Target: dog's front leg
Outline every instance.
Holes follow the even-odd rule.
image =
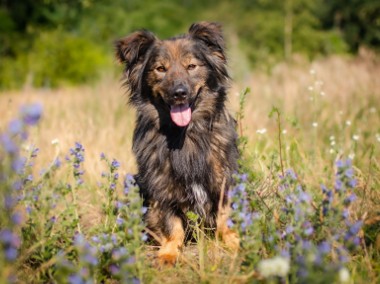
[[[179,217],[173,215],[169,217],[166,221],[166,227],[168,231],[168,234],[164,234],[164,236],[161,241],[161,246],[158,252],[158,260],[160,265],[174,265],[178,258],[180,253],[180,248],[183,246],[185,234],[182,221]]]
[[[240,241],[237,233],[232,230],[228,228],[227,221],[229,217],[230,209],[229,211],[229,206],[225,205],[226,206],[221,206],[218,213],[217,220],[217,224],[216,237],[221,237],[223,241],[227,248],[228,248],[234,252],[237,252],[240,246]]]

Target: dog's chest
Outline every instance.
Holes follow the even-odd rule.
[[[196,213],[202,216],[206,215],[205,214],[205,204],[207,203],[208,199],[209,198],[207,193],[205,190],[204,186],[195,183],[190,186],[191,194],[192,198],[193,196],[193,204],[194,208],[193,208]]]

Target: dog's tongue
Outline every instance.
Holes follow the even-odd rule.
[[[184,127],[188,125],[190,123],[191,117],[191,109],[188,104],[182,104],[180,105],[173,105],[171,106],[170,115],[172,120],[176,125],[180,127]]]

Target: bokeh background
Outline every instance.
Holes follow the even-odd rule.
[[[44,109],[41,125],[31,137],[32,143],[43,149],[39,156],[42,165],[48,162],[56,151],[50,141],[58,139],[61,151],[65,153],[78,140],[86,149],[86,170],[90,177],[99,174],[99,154],[103,152],[118,159],[126,172],[135,172],[131,143],[135,111],[127,105],[127,93],[121,82],[123,68],[114,58],[114,41],[138,29],[144,28],[153,31],[159,38],[166,38],[186,32],[193,22],[203,20],[220,22],[224,28],[232,83],[229,98],[229,108],[234,113],[239,112],[239,96],[246,87],[250,89],[244,104],[244,118],[240,124],[239,134],[247,137],[247,150],[254,158],[255,163],[277,146],[276,131],[276,120],[267,116],[275,105],[282,113],[284,135],[298,142],[294,153],[315,153],[311,146],[322,145],[317,156],[324,160],[354,154],[354,150],[361,146],[364,154],[371,144],[378,145],[379,129],[380,68],[378,53],[380,46],[380,2],[371,0],[243,0],[229,1],[193,0],[22,0],[0,0],[0,96],[1,128],[13,117],[17,117],[20,106],[29,102],[41,102]],[[329,145],[331,136],[337,137],[336,145]],[[353,140],[353,135],[360,136],[361,141]],[[324,162],[319,164],[322,171]]]
[[[240,172],[247,175],[236,188],[246,188],[245,197],[235,196],[237,207],[250,201],[251,213],[246,215],[240,206],[234,213],[248,220],[260,215],[247,230],[241,231],[242,249],[237,260],[228,257],[211,238],[204,244],[188,246],[184,251],[184,264],[172,269],[158,270],[152,268],[150,260],[155,248],[140,244],[139,235],[135,234],[138,243],[128,247],[139,250],[149,258],[137,258],[135,276],[145,283],[265,283],[254,271],[261,260],[276,255],[278,249],[287,245],[277,236],[285,225],[297,224],[300,233],[304,231],[302,223],[285,216],[284,206],[296,206],[307,212],[331,201],[321,190],[321,183],[333,190],[339,178],[337,165],[349,164],[348,177],[356,182],[349,198],[358,200],[352,205],[340,192],[331,207],[335,217],[321,226],[317,217],[315,228],[321,232],[308,238],[317,246],[323,239],[332,240],[331,252],[318,267],[307,253],[309,281],[300,279],[299,283],[338,283],[337,268],[343,267],[351,279],[339,283],[380,283],[380,107],[380,0],[374,0],[141,0],[0,0],[0,139],[4,145],[3,133],[13,133],[21,107],[29,103],[42,104],[42,118],[38,125],[29,129],[29,138],[20,145],[21,156],[29,156],[32,149],[39,148],[38,154],[26,171],[24,205],[34,204],[30,215],[25,213],[27,224],[22,224],[23,240],[17,261],[7,263],[0,250],[0,281],[18,276],[19,283],[55,283],[61,271],[65,277],[60,283],[66,283],[67,276],[80,276],[83,282],[118,283],[108,264],[114,257],[99,254],[99,273],[82,275],[82,267],[92,268],[71,254],[72,270],[65,274],[59,267],[58,251],[72,251],[72,241],[78,226],[89,241],[99,233],[114,233],[117,210],[111,207],[113,197],[123,201],[122,176],[137,172],[131,146],[135,117],[134,109],[127,104],[128,92],[122,85],[123,67],[114,59],[114,41],[144,27],[163,39],[186,32],[195,21],[217,21],[223,25],[226,42],[231,80],[227,107],[238,120],[239,146],[241,150]],[[313,198],[311,203],[291,205],[280,191],[285,169],[293,169],[297,176],[289,190],[304,194],[300,186]],[[362,242],[348,264],[337,258],[335,233],[337,229]],[[113,180],[107,174],[104,161],[100,159],[101,153],[120,162],[118,188],[114,196],[116,173],[112,172]],[[293,276],[305,267],[293,260],[289,278],[267,280],[293,283],[298,281]],[[8,207],[1,207],[0,223],[8,220],[16,233],[22,228],[14,222]],[[72,161],[74,149],[79,147],[84,159],[78,176]],[[11,169],[7,161],[18,157],[0,150],[0,169]],[[360,220],[358,227],[342,220],[339,212],[349,206],[352,220]],[[0,199],[13,189],[10,183],[2,187]],[[57,173],[46,175],[59,160],[61,165]],[[141,222],[141,212],[124,219]],[[121,236],[119,246],[133,244]],[[294,249],[305,252],[296,238]],[[135,212],[141,211],[139,202],[132,202]],[[210,254],[206,257],[202,256],[205,247]],[[124,226],[117,228],[123,237]],[[87,253],[79,250],[79,259]],[[136,232],[141,232],[142,228],[134,226]],[[20,245],[18,241],[13,244],[17,249]]]
[[[163,38],[186,32],[192,22],[201,20],[218,21],[224,25],[230,49],[230,57],[239,62],[234,67],[235,77],[244,76],[251,68],[269,70],[280,61],[293,59],[296,54],[309,60],[334,54],[354,55],[364,48],[378,50],[380,45],[380,2],[375,0],[240,0],[233,1],[225,0],[218,1],[206,0],[74,0],[1,0],[0,5],[0,90],[15,89],[27,86],[48,88],[92,82],[110,74],[114,69],[113,50],[113,41],[119,37],[124,36],[136,29],[147,28]]]

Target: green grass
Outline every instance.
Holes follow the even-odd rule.
[[[240,163],[241,171],[231,198],[234,210],[231,219],[241,238],[241,250],[235,255],[227,251],[219,241],[202,232],[196,222],[192,224],[197,242],[187,244],[176,266],[157,269],[154,255],[157,248],[144,242],[141,219],[143,212],[136,190],[126,173],[135,172],[135,165],[131,149],[131,139],[134,121],[134,112],[128,105],[119,82],[105,80],[93,87],[52,90],[29,90],[0,94],[0,110],[3,115],[0,125],[2,135],[9,133],[9,122],[19,116],[19,106],[38,101],[43,105],[42,117],[37,126],[22,125],[21,129],[27,129],[29,136],[26,141],[16,132],[10,136],[18,151],[11,153],[4,147],[0,148],[1,174],[0,230],[9,229],[12,234],[9,242],[2,240],[0,282],[10,281],[17,276],[18,282],[45,283],[82,283],[78,277],[91,283],[115,283],[119,282],[168,283],[339,283],[342,266],[349,271],[350,279],[347,283],[379,283],[380,215],[380,87],[378,77],[380,66],[371,58],[345,59],[334,57],[309,63],[301,62],[276,66],[270,75],[255,71],[246,75],[245,80],[237,80],[230,93],[230,109],[237,114],[242,155]],[[282,252],[289,257],[290,268],[283,279],[267,276],[266,264],[277,272],[284,268],[284,259],[275,259]],[[12,162],[25,155],[34,164],[17,173],[12,167]],[[326,241],[330,246],[326,253],[320,256],[320,245]],[[10,257],[8,248],[17,249],[17,258]],[[357,230],[351,227],[362,219],[363,225]],[[241,95],[246,87],[250,88],[243,102]],[[338,180],[343,184],[341,191],[334,189]],[[22,181],[21,189],[16,191],[14,182]],[[353,193],[357,196],[356,201],[346,201]],[[329,190],[335,196],[327,203]],[[352,166],[345,164],[348,158],[352,160]],[[328,207],[327,213],[323,215],[323,205]],[[30,156],[36,146],[40,151]],[[10,195],[15,202],[5,202]],[[321,183],[327,188],[326,192],[321,191]],[[340,249],[344,249],[343,258],[339,256]],[[316,265],[316,257],[321,257],[321,261]],[[268,265],[262,259],[272,259]],[[100,158],[100,153],[105,153],[106,158]],[[344,238],[351,229],[348,239]],[[347,217],[341,217],[347,210]],[[113,163],[114,158],[121,164]]]

